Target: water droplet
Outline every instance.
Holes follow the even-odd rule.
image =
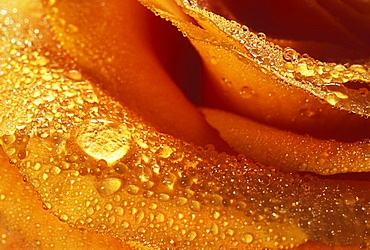
[[[219,228],[217,224],[216,223],[212,223],[211,228],[211,232],[215,235],[217,235],[219,232]]]
[[[61,169],[58,167],[54,167],[51,169],[51,173],[55,175],[59,175],[57,174],[61,173]]]
[[[5,145],[10,145],[14,143],[16,139],[16,136],[14,135],[5,135],[1,138],[3,142]]]
[[[195,231],[189,231],[187,235],[187,239],[191,241],[192,241],[196,238],[197,234]]]
[[[138,194],[138,193],[140,189],[138,186],[134,185],[129,185],[127,189],[127,192],[132,195],[134,195]]]
[[[169,201],[170,200],[170,196],[167,194],[162,193],[160,194],[159,195],[159,199],[158,197],[159,201],[166,202],[164,201]]]
[[[122,184],[122,180],[117,178],[107,178],[109,179],[105,179],[99,182],[98,182],[96,187],[99,194],[103,197],[105,197],[111,195],[115,193],[121,188]]]
[[[188,199],[184,197],[179,197],[177,200],[176,204],[179,206],[181,206],[185,205],[188,201]]]
[[[88,122],[81,125],[76,134],[76,142],[85,153],[97,159],[102,159],[106,161],[110,165],[114,163],[126,155],[130,148],[131,144],[131,134],[126,126],[122,123],[117,122],[103,119],[93,119]]]
[[[161,223],[165,221],[165,217],[163,213],[159,213],[155,216],[156,222]]]
[[[66,75],[69,79],[77,81],[81,81],[82,79],[82,75],[79,71],[75,70],[71,70],[67,72]]]
[[[64,222],[68,220],[69,217],[67,216],[69,215],[63,214],[62,213],[59,217],[60,221]]]
[[[190,209],[194,211],[199,211],[201,206],[201,204],[197,201],[191,201],[190,205]]]
[[[94,210],[92,207],[88,207],[86,211],[88,215],[93,215],[95,211]]]
[[[330,104],[333,105],[333,106],[337,104],[338,102],[339,101],[337,96],[332,93],[328,93],[326,97],[325,96],[325,100]]]
[[[157,209],[158,205],[156,203],[152,203],[147,207],[151,210],[153,210]]]
[[[284,60],[289,61],[287,62],[292,62],[297,61],[298,57],[298,53],[293,49],[289,47],[285,48],[284,48],[283,52],[283,56]]]
[[[43,209],[48,210],[52,208],[52,207],[51,203],[47,202],[43,203],[42,207],[43,205]]]
[[[210,199],[210,203],[215,206],[221,206],[222,204],[223,199],[220,195],[214,194],[216,195],[212,195],[212,197]]]
[[[124,213],[124,209],[122,207],[118,206],[117,207],[116,206],[114,210],[117,215],[122,216]]]
[[[140,224],[144,218],[145,216],[144,212],[141,210],[137,212],[135,218],[136,223]]]
[[[217,220],[218,219],[220,218],[221,214],[217,211],[215,211],[213,215],[213,218]]]
[[[252,243],[254,239],[253,235],[249,233],[244,233],[246,234],[241,234],[240,236],[240,240],[244,243],[248,244]]]
[[[139,166],[136,170],[137,174],[139,178],[142,182],[148,182],[152,176],[152,171],[149,167],[143,166]]]
[[[125,221],[122,222],[122,227],[126,229],[129,228],[130,224],[129,222]]]
[[[113,207],[112,204],[108,203],[106,204],[105,204],[104,208],[106,209],[104,210],[111,211]]]
[[[37,66],[41,66],[42,67],[47,65],[50,61],[49,59],[43,56],[38,56],[36,59],[31,62],[31,65]]]
[[[257,37],[262,40],[266,40],[266,35],[264,33],[260,32],[257,34]]]
[[[340,84],[334,83],[329,83],[331,84],[326,84],[324,85],[327,89],[329,91],[334,94],[334,95],[340,99],[348,99],[348,97],[347,92],[348,92],[347,88]]]
[[[162,184],[168,188],[168,189],[173,190],[176,180],[177,179],[176,175],[175,175],[171,173],[165,173],[164,178],[163,176]]]
[[[246,86],[245,86],[241,88],[240,93],[240,94],[243,98],[248,99],[254,96],[255,95],[255,91],[252,89]]]

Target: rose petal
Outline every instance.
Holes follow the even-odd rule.
[[[311,172],[325,175],[352,172],[370,172],[370,142],[366,140],[353,143],[345,143],[332,140],[322,140],[311,137],[307,135],[298,135],[291,132],[269,127],[245,118],[224,111],[212,109],[203,109],[206,118],[209,123],[220,132],[222,138],[226,141],[238,152],[246,155],[258,162],[288,171],[296,171]]]
[[[38,196],[30,184],[31,183],[25,183],[22,176],[14,166],[10,165],[7,158],[1,150],[0,155],[0,183],[0,236],[1,234],[0,248],[5,249],[44,249],[48,248],[65,249],[71,249],[73,248],[88,249],[125,248],[130,247],[117,238],[85,231],[81,231],[76,228],[72,228],[66,223],[61,221],[44,209],[41,201],[39,201]]]
[[[201,145],[212,143],[221,150],[229,151],[227,145],[218,137],[216,132],[205,122],[201,114],[187,99],[173,81],[160,63],[153,48],[154,41],[150,39],[149,33],[150,24],[155,24],[154,16],[134,0],[118,0],[106,2],[96,1],[57,1],[48,7],[50,20],[56,32],[56,36],[63,46],[82,68],[84,72],[96,79],[101,85],[105,89],[131,109],[142,116],[154,126],[162,131]]]

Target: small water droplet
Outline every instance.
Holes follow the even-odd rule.
[[[117,215],[122,216],[124,213],[124,209],[122,207],[118,206],[117,207],[116,206],[114,210]]]
[[[242,87],[240,91],[240,95],[245,99],[248,99],[254,96],[255,95],[255,91],[252,89],[246,86],[245,86],[243,87]]]
[[[240,236],[240,240],[244,243],[248,244],[252,243],[254,239],[253,235],[249,233],[244,233],[246,234],[241,234]]]
[[[69,217],[67,217],[69,216],[65,214],[61,214],[59,217],[60,221],[65,222],[67,221]]]
[[[161,223],[165,221],[165,215],[163,213],[159,213],[155,216],[156,222]]]
[[[190,209],[194,211],[199,211],[201,206],[200,202],[196,201],[192,200],[194,201],[191,201],[190,205]]]
[[[187,235],[187,239],[190,241],[192,241],[196,238],[197,234],[195,231],[189,231]]]
[[[51,173],[55,175],[59,175],[57,174],[61,173],[61,169],[58,167],[54,167],[51,169]]]
[[[77,81],[81,81],[82,79],[82,75],[79,71],[75,70],[71,70],[67,72],[66,75],[69,79]]]
[[[43,209],[48,210],[52,208],[52,207],[51,203],[47,202],[46,202],[42,204],[43,208]]]
[[[43,56],[38,56],[36,59],[31,62],[31,65],[37,66],[41,66],[42,67],[47,65],[48,63],[49,65],[50,60],[47,58]]]
[[[159,201],[165,202],[170,200],[170,196],[167,194],[162,193],[158,195],[160,196],[158,197]]]
[[[260,32],[257,34],[257,37],[262,40],[266,40],[266,35],[264,33]]]
[[[140,189],[138,186],[134,185],[129,185],[127,189],[127,192],[132,195],[134,195],[138,194],[138,193]]]
[[[174,174],[170,173],[165,173],[164,178],[163,176],[162,184],[168,188],[168,189],[173,190],[175,183],[177,179],[177,178]]]
[[[298,57],[298,53],[293,49],[289,47],[285,48],[284,48],[283,52],[283,56],[284,60],[289,61],[287,62],[292,62],[297,61]]]
[[[177,200],[176,204],[179,206],[181,206],[185,205],[188,201],[188,199],[184,197],[179,197]]]
[[[103,197],[105,197],[111,195],[115,193],[121,188],[122,184],[122,180],[117,178],[108,178],[98,182],[96,186],[98,193]]]
[[[141,210],[140,210],[136,213],[135,218],[136,223],[140,224],[145,217],[145,215],[143,211]]]

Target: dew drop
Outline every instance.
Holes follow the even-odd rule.
[[[69,79],[76,81],[81,81],[82,79],[82,75],[79,71],[75,70],[71,70],[67,72],[66,75]]]
[[[148,208],[151,210],[153,210],[157,209],[158,205],[156,203],[153,203],[149,204]]]
[[[246,234],[241,234],[240,236],[240,240],[244,243],[248,244],[252,243],[254,239],[253,235],[249,233],[244,233]]]
[[[284,60],[288,61],[289,62],[293,62],[297,60],[298,58],[298,53],[293,49],[289,47],[285,48],[284,48],[283,52],[283,56]]]
[[[158,213],[155,218],[157,223],[161,223],[165,221],[165,217],[163,213]]]
[[[215,235],[217,235],[219,232],[219,227],[216,223],[212,223],[211,228],[211,232]]]
[[[127,189],[127,192],[132,195],[134,195],[138,194],[138,193],[140,189],[138,186],[134,185],[129,185]]]
[[[69,216],[65,214],[61,214],[59,217],[60,221],[65,222],[67,221],[69,217],[67,217]]]
[[[190,205],[190,209],[194,211],[199,211],[201,206],[201,204],[197,201],[191,201]]]
[[[129,228],[130,224],[129,222],[125,221],[122,222],[122,227],[126,229]]]
[[[192,241],[196,238],[197,234],[195,231],[189,231],[187,235],[187,239],[191,241]]]
[[[166,202],[164,201],[169,201],[170,200],[170,196],[167,194],[162,193],[160,194],[159,195],[159,199],[158,197],[159,201]]]
[[[142,182],[148,182],[152,176],[152,170],[148,167],[142,166],[144,167],[138,167],[136,170],[137,174],[139,178]]]
[[[184,197],[179,197],[177,200],[176,204],[179,206],[181,206],[185,205],[188,201],[188,199]]]
[[[166,173],[164,176],[162,181],[163,185],[167,187],[168,189],[173,190],[175,183],[177,179],[177,178],[174,174],[170,173]]]
[[[40,66],[42,67],[47,65],[48,63],[49,65],[50,60],[47,58],[43,56],[38,56],[35,60],[30,63],[35,66]]]
[[[96,186],[98,193],[103,197],[105,197],[111,195],[115,193],[121,188],[122,184],[122,180],[117,178],[108,178],[98,182]]]
[[[109,120],[101,119],[93,119],[88,122],[81,125],[78,130],[76,134],[76,142],[85,153],[99,160],[101,159],[106,161],[109,166],[125,156],[129,150],[131,145],[131,134],[128,129],[124,124]]]
[[[337,104],[338,102],[339,101],[337,96],[332,93],[328,93],[326,97],[325,96],[325,100],[330,104],[333,105],[333,106]]]
[[[255,95],[255,91],[252,89],[246,86],[242,87],[240,90],[240,94],[242,98],[247,99],[248,99],[254,96]]]
[[[58,167],[54,167],[51,169],[51,173],[55,175],[59,175],[57,174],[61,173],[61,169]]]
[[[42,204],[44,210],[48,210],[52,208],[52,207],[51,203],[47,202],[46,202]]]
[[[122,216],[124,213],[124,209],[122,207],[118,206],[117,207],[116,206],[114,210],[117,215]]]
[[[257,35],[259,39],[264,40],[266,40],[266,35],[264,33],[260,32],[257,34]]]
[[[145,217],[145,215],[143,211],[141,210],[137,212],[135,218],[136,223],[140,224],[143,220]]]

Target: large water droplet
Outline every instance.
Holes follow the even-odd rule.
[[[106,161],[110,165],[114,163],[126,155],[130,148],[131,144],[131,134],[128,129],[124,124],[104,119],[93,119],[88,122],[81,125],[76,134],[76,142],[85,153],[97,159],[102,159]]]

